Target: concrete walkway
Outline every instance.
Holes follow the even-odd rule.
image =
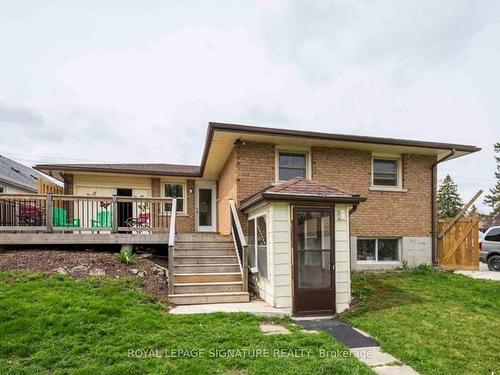
[[[204,314],[220,312],[233,313],[238,312],[249,313],[260,316],[269,317],[279,317],[287,315],[284,311],[272,307],[265,302],[257,300],[249,302],[241,303],[204,304],[190,305],[180,305],[175,307],[170,310],[170,314]]]
[[[345,323],[333,320],[326,320],[308,320],[307,322],[299,320],[295,322],[306,329],[318,329],[326,331],[333,337],[345,344],[356,358],[367,365],[376,373],[382,375],[418,375],[420,374],[390,354],[383,351],[375,340],[368,334],[358,329],[352,327]],[[372,346],[359,347],[363,342]]]
[[[479,279],[484,279],[489,280],[500,281],[500,272],[490,271],[489,270],[487,265],[483,263],[480,263],[480,269],[477,271],[455,271],[455,273],[461,274],[472,278]]]

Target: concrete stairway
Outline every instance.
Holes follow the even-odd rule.
[[[175,243],[174,256],[173,289],[169,295],[170,300],[177,305],[213,303],[249,302],[249,294],[244,291],[241,272],[235,247],[232,237],[211,233],[195,233],[191,234],[177,234]]]

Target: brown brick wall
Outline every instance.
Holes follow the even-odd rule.
[[[352,217],[351,232],[353,236],[431,236],[431,166],[436,157],[419,155],[403,155],[403,187],[408,192],[385,192],[368,190],[371,185],[371,152],[368,151],[319,147],[313,147],[311,151],[312,163],[312,179],[324,184],[360,194],[368,198],[366,202],[361,203]],[[275,148],[274,144],[254,143],[249,142],[237,150],[237,194],[238,202],[255,193],[269,186],[275,182]]]
[[[366,202],[361,203],[351,219],[351,232],[353,236],[431,236],[431,166],[436,157],[419,155],[403,155],[403,188],[408,192],[371,191],[371,153],[363,151],[339,149],[321,148],[312,148],[313,179],[321,183],[333,186],[360,194],[368,198]]]
[[[236,202],[237,161],[237,154],[236,149],[233,149],[224,166],[218,180],[218,185],[217,189],[218,193],[217,206],[217,212],[218,232],[226,235],[231,233],[231,226],[229,204],[229,200],[232,199]]]

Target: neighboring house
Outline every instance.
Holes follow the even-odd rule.
[[[160,164],[77,164],[37,165],[37,169],[64,181],[66,194],[97,196],[177,197],[177,233],[218,232],[225,235],[231,233],[230,199],[235,202],[247,241],[251,276],[261,297],[272,305],[297,314],[340,312],[348,308],[350,300],[350,271],[398,267],[405,263],[412,267],[422,263],[432,263],[434,258],[436,167],[439,162],[479,151],[475,146],[383,138],[331,134],[216,123],[210,123],[200,166]]]
[[[18,194],[27,193],[37,193],[37,181],[41,178],[41,174],[37,171],[31,168],[0,155],[0,193]]]

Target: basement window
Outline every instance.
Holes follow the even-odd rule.
[[[399,255],[400,251],[399,247],[400,241],[398,238],[357,238],[357,262],[392,262],[399,261]]]

